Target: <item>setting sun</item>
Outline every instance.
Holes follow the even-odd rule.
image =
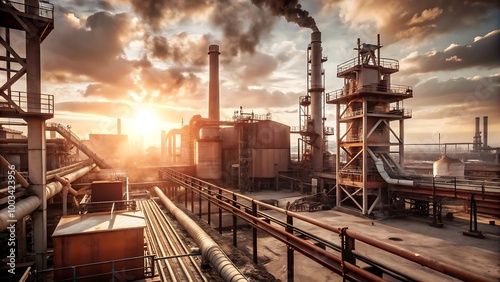
[[[140,109],[136,111],[135,115],[131,118],[129,131],[131,136],[137,136],[141,135],[146,140],[150,140],[158,136],[162,129],[161,122],[157,116],[152,110],[143,108],[145,109]]]

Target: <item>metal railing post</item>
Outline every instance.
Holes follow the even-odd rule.
[[[287,281],[289,282],[293,282],[294,280],[294,251],[291,247],[287,245]],[[285,229],[285,231],[291,234],[293,234],[293,217],[289,215],[287,215],[287,225]]]
[[[258,251],[257,240],[257,228],[255,225],[252,230],[253,240],[253,261],[256,265],[258,262],[258,256],[257,249]],[[252,203],[252,216],[257,217],[257,205],[253,200]],[[256,224],[256,219],[255,222]]]
[[[355,265],[356,261],[356,259],[352,252],[355,248],[355,240],[348,235],[346,231],[349,228],[345,227],[344,226],[341,230],[341,254],[342,262],[347,262]],[[342,269],[344,277],[347,273],[347,270],[344,263],[342,263]]]
[[[232,215],[233,223],[233,246],[236,247],[237,247],[237,215],[236,217],[234,210],[233,212],[233,217]],[[232,196],[233,201],[233,205],[236,209],[237,205],[236,203],[237,199],[236,194],[233,193]]]
[[[220,204],[218,205],[219,207],[219,220],[218,225],[219,229],[219,233],[222,234],[222,209]],[[219,188],[219,192],[218,199],[221,200],[222,200],[222,188]]]

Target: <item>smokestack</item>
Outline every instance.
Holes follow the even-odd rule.
[[[324,88],[322,81],[322,57],[321,34],[318,30],[311,33],[311,47],[310,70],[311,74],[310,81],[311,81],[309,90],[311,98],[311,117],[313,121],[313,128],[316,138],[312,139],[314,146],[312,146],[312,167],[313,171],[321,171],[323,166],[323,134],[322,107],[323,103],[322,99],[322,95]]]
[[[117,135],[121,135],[121,120],[119,117],[117,120]]]
[[[209,101],[208,118],[211,120],[220,121],[220,113],[219,106],[220,108],[219,95],[219,56],[220,54],[218,45],[210,45],[208,54],[209,56]]]
[[[483,116],[483,148],[488,148],[488,116]]]
[[[475,119],[475,133],[473,139],[473,150],[476,151],[478,150],[481,145],[480,127],[480,119],[481,118],[477,117]]]

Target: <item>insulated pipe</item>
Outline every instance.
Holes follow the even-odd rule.
[[[158,187],[154,187],[155,192],[169,211],[181,224],[187,231],[200,248],[202,254],[202,258],[209,261],[213,267],[217,269],[223,280],[228,282],[245,281],[249,281],[231,261],[209,235],[190,218],[170,201]]]
[[[20,220],[34,211],[39,207],[41,199],[36,196],[32,196],[15,202],[15,209],[9,209],[9,207],[0,210],[0,232],[4,231],[8,227],[11,222],[8,220]],[[45,191],[47,200],[49,199],[61,191],[63,186],[60,182],[55,181],[50,183],[45,186]],[[95,167],[94,163],[93,165],[85,167],[75,172],[63,176],[70,182],[72,182],[81,177],[87,173]]]
[[[392,184],[408,186],[414,186],[414,182],[411,180],[397,179],[391,178],[385,170],[383,163],[380,159],[375,156],[373,152],[369,149],[368,148],[368,152],[374,161],[376,166],[377,170],[381,176],[387,183]]]
[[[4,157],[0,155],[0,164],[4,169],[4,170],[9,172],[9,176],[11,175],[11,171],[13,171],[15,180],[25,188],[27,188],[29,185],[28,181],[22,177],[19,173]]]

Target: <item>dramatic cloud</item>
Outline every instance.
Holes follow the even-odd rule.
[[[231,56],[236,56],[240,52],[254,53],[257,45],[264,36],[269,35],[271,29],[276,19],[266,11],[258,8],[246,2],[227,0],[219,0],[214,3],[214,10],[210,17],[210,22],[223,32],[222,44],[227,53]]]
[[[221,107],[232,108],[238,109],[240,105],[245,109],[256,109],[285,108],[296,105],[299,97],[299,93],[287,93],[277,90],[272,91],[262,88],[255,89],[253,88],[242,88],[238,89],[220,89],[231,96],[221,100]]]
[[[386,44],[403,40],[410,40],[417,42],[431,39],[451,31],[459,30],[465,27],[476,26],[494,17],[492,11],[500,6],[499,1],[455,1],[451,0],[443,1],[401,1],[397,0],[377,1],[353,0],[323,0],[326,9],[339,8],[340,18],[353,29],[362,30],[368,33],[378,32],[382,34]]]
[[[135,13],[145,22],[155,29],[158,29],[165,20],[177,22],[183,19],[191,17],[210,8],[213,3],[211,0],[191,0],[187,1],[183,0],[129,0]]]
[[[134,29],[127,14],[112,14],[105,12],[97,12],[86,19],[78,19],[72,14],[66,14],[57,19],[58,23],[58,29],[50,35],[43,44],[43,67],[47,77],[85,76],[90,80],[111,83],[118,83],[133,70],[133,63],[124,58],[124,46]]]
[[[180,65],[201,66],[205,66],[208,61],[207,51],[210,44],[208,36],[195,37],[189,36],[185,31],[168,38],[160,35],[153,36],[150,38],[146,39],[147,43],[147,47],[151,52],[152,58],[174,62],[176,64]]]
[[[443,51],[435,51],[420,55],[413,55],[401,61],[402,69],[402,73],[421,73],[437,71],[454,70],[472,67],[476,67],[490,69],[495,68],[500,66],[500,34],[500,30],[495,30],[484,36],[476,37],[473,43],[464,46],[460,46],[456,44],[452,44]]]

